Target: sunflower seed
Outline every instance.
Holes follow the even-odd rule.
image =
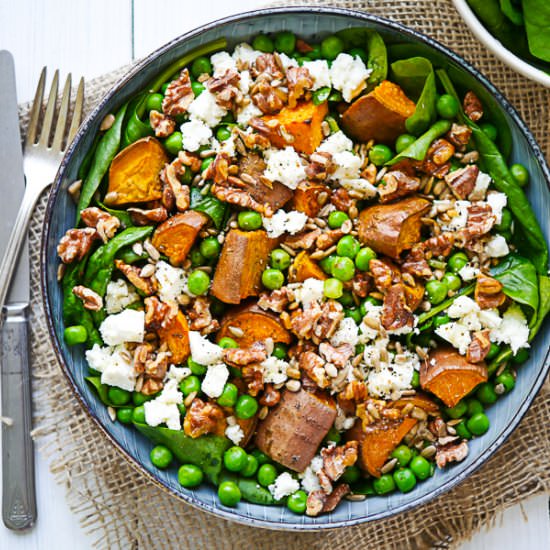
[[[394,458],[390,460],[379,469],[382,474],[386,474],[390,472],[394,469],[397,464],[398,460]]]
[[[114,115],[110,113],[105,116],[100,125],[100,131],[105,131],[111,128],[113,125],[115,121],[115,117]]]
[[[229,333],[230,331],[232,335],[238,338],[242,338],[244,334],[244,332],[241,328],[232,326],[230,326],[228,327]]]
[[[286,382],[286,386],[288,390],[294,392],[298,392],[301,388],[301,382],[298,380],[293,379]]]
[[[437,449],[434,445],[430,445],[420,451],[420,455],[424,457],[425,458],[429,458],[433,457],[436,453]]]
[[[261,420],[265,419],[267,416],[269,412],[269,408],[267,406],[263,406],[260,410],[258,414],[258,418]]]
[[[197,395],[197,392],[193,392],[189,394],[184,401],[184,404],[186,408],[190,407],[193,401]]]
[[[345,498],[346,500],[354,502],[364,501],[366,499],[366,495],[360,494],[347,494]]]

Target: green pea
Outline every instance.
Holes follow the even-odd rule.
[[[515,386],[516,381],[514,375],[509,371],[504,371],[497,376],[495,380],[497,384],[501,384],[505,387],[505,392],[507,393],[512,390]]]
[[[361,354],[364,352],[365,346],[364,344],[359,344],[355,346],[355,355]]]
[[[393,154],[391,150],[388,146],[381,144],[376,144],[370,149],[368,157],[371,162],[377,166],[382,166],[388,162],[393,158]]]
[[[226,126],[220,126],[216,132],[216,139],[221,142],[226,140],[230,138],[232,133],[230,128]]]
[[[412,458],[412,451],[408,446],[404,445],[399,445],[391,454],[392,458],[397,458],[398,462],[401,467],[405,467],[409,463]]]
[[[246,451],[242,448],[238,446],[231,447],[224,453],[223,458],[224,465],[227,470],[234,472],[239,472],[246,466],[247,462],[247,455]]]
[[[345,317],[349,317],[353,319],[355,323],[359,325],[361,322],[363,317],[360,312],[360,308],[347,308],[344,310],[345,316]]]
[[[419,388],[420,386],[420,379],[419,372],[415,370],[413,373],[411,383],[412,388]]]
[[[486,357],[487,360],[490,360],[496,357],[500,352],[500,346],[494,343],[491,343],[491,346],[489,351]]]
[[[166,447],[162,445],[157,445],[151,450],[150,455],[150,459],[152,464],[160,469],[164,469],[168,467],[171,463],[173,459],[173,455],[171,451]]]
[[[214,259],[218,257],[221,249],[221,245],[216,237],[211,236],[204,239],[200,244],[199,248],[201,253],[205,258],[210,259]]]
[[[457,274],[446,272],[441,280],[447,285],[448,289],[452,291],[456,291],[460,289],[462,282],[459,276],[455,275]]]
[[[133,410],[132,417],[132,421],[136,423],[145,424],[145,410],[143,405],[142,405],[135,407]]]
[[[409,492],[416,486],[416,478],[413,472],[410,468],[400,468],[393,473],[393,478],[396,485],[399,490],[404,493]]]
[[[206,57],[202,56],[197,58],[192,62],[191,69],[191,73],[193,77],[197,78],[206,73],[210,75],[213,69],[210,60]]]
[[[366,51],[362,48],[357,47],[350,50],[348,53],[354,57],[358,57],[366,64],[368,61],[368,55]]]
[[[473,398],[468,398],[466,401],[467,405],[467,409],[466,414],[469,417],[476,415],[474,414],[482,413],[484,410],[483,404],[477,399]]]
[[[359,242],[356,238],[351,235],[345,235],[338,240],[337,247],[337,255],[353,259],[355,258],[361,247]]]
[[[163,95],[159,93],[153,93],[148,95],[146,102],[146,108],[147,112],[154,111],[162,112]]]
[[[199,172],[202,173],[211,165],[214,160],[214,157],[208,157],[204,159],[203,158]]]
[[[276,269],[283,270],[287,270],[291,263],[291,258],[289,254],[284,249],[278,248],[272,251],[270,255],[270,263],[271,267]]]
[[[431,280],[426,283],[425,289],[428,299],[432,305],[436,305],[442,302],[447,297],[448,289],[447,285],[443,281]]]
[[[210,277],[206,272],[199,269],[196,269],[189,274],[188,281],[188,285],[189,291],[193,294],[197,296],[203,295],[207,293],[210,283]]]
[[[152,396],[146,395],[142,393],[138,392],[133,392],[132,397],[132,401],[135,406],[139,406],[152,399]]]
[[[257,400],[253,397],[245,394],[240,396],[237,401],[235,407],[235,413],[238,418],[243,419],[248,419],[253,417],[256,413],[258,409],[258,404]]]
[[[191,81],[191,86],[194,96],[197,97],[205,90],[205,86],[200,82],[196,81]]]
[[[192,265],[194,267],[205,265],[206,261],[199,248],[192,248],[189,253],[189,257]]]
[[[222,348],[226,349],[233,348],[238,348],[239,346],[237,342],[233,339],[229,337],[223,337],[219,340],[218,345]]]
[[[395,150],[397,154],[399,154],[410,146],[414,142],[416,141],[416,137],[409,134],[402,134],[396,139],[395,146]]]
[[[190,185],[193,179],[194,175],[190,168],[185,166],[185,170],[181,178],[180,182],[186,185]]]
[[[347,307],[354,305],[354,300],[352,292],[348,291],[349,290],[344,290],[342,295],[338,301],[344,306]]]
[[[68,326],[70,327],[65,328],[64,333],[64,338],[67,345],[71,346],[84,343],[87,341],[88,337],[87,329],[81,325]]]
[[[218,489],[218,497],[222,505],[230,507],[234,507],[240,502],[241,498],[241,492],[237,484],[231,481],[226,481],[221,483]]]
[[[271,461],[270,457],[258,449],[257,448],[252,450],[250,454],[255,457],[259,465],[267,464]]]
[[[294,51],[296,43],[296,36],[292,32],[288,31],[283,31],[276,34],[274,43],[275,49],[278,52],[284,53],[290,56]]]
[[[525,362],[529,359],[530,355],[529,351],[527,349],[523,348],[519,350],[518,350],[516,354],[512,357],[512,361],[516,364],[521,364]]]
[[[453,407],[447,407],[444,409],[447,415],[452,419],[457,419],[465,415],[468,409],[467,403],[463,400]]]
[[[165,82],[161,87],[161,91],[163,95],[167,93],[166,92],[171,82]]]
[[[465,439],[469,439],[473,438],[471,433],[468,429],[466,425],[466,421],[462,419],[462,421],[454,426],[457,435],[462,438]]]
[[[322,56],[321,46],[317,44],[311,45],[312,49],[312,50],[306,54],[306,57],[310,60],[316,60],[321,58]]]
[[[328,60],[334,60],[338,55],[344,51],[344,43],[340,37],[332,35],[324,39],[321,43],[321,52],[323,57]]]
[[[436,109],[440,117],[446,119],[451,119],[455,118],[458,114],[459,110],[459,104],[455,97],[449,94],[442,94],[437,100],[436,105]]]
[[[476,391],[476,396],[482,404],[489,405],[494,403],[498,400],[498,396],[495,391],[493,384],[489,382],[486,382],[480,385],[479,385]]]
[[[331,93],[331,88],[329,87],[323,87],[319,89],[314,91],[312,95],[312,100],[314,105],[320,105],[328,100],[329,97]]]
[[[341,297],[343,293],[343,285],[341,281],[335,278],[329,278],[324,281],[324,296],[328,298],[337,299]]]
[[[272,39],[268,36],[264,34],[259,34],[253,39],[252,43],[252,47],[256,50],[260,51],[264,53],[273,53],[275,46]]]
[[[328,101],[331,102],[341,102],[343,99],[341,92],[337,90],[332,90],[328,98]]]
[[[260,485],[267,487],[272,484],[273,484],[278,475],[277,470],[274,465],[265,463],[267,464],[262,464],[258,470],[257,474],[257,478]]]
[[[525,187],[529,182],[529,173],[527,169],[521,164],[517,163],[510,166],[510,172],[520,187]]]
[[[496,127],[493,124],[489,123],[482,123],[481,125],[480,123],[480,128],[491,141],[495,141],[497,139],[498,131]]]
[[[282,343],[278,342],[274,344],[272,355],[279,359],[283,360],[287,358],[287,354],[288,346]]]
[[[333,426],[332,426],[328,432],[324,439],[327,443],[332,442],[338,444],[341,440],[341,435],[339,431]]]
[[[114,405],[119,406],[124,405],[130,402],[132,395],[129,391],[116,387],[109,387],[107,396],[110,402]]]
[[[190,357],[187,360],[187,365],[193,375],[201,376],[205,374],[207,370],[207,367],[196,362]]]
[[[495,225],[495,229],[500,232],[510,230],[513,220],[512,215],[509,209],[503,208],[501,216],[501,220],[500,223]]]
[[[191,488],[199,486],[203,480],[203,473],[201,469],[197,466],[193,464],[183,464],[178,470],[178,481],[183,487],[187,488]]]
[[[194,375],[190,375],[181,381],[179,385],[180,390],[186,397],[193,393],[198,393],[201,388],[201,383],[199,378]]]
[[[178,403],[177,406],[180,413],[181,417],[185,417],[187,410],[184,403]]]
[[[320,266],[323,270],[326,273],[330,275],[332,270],[332,266],[337,257],[334,253],[320,260],[319,263]]]
[[[286,504],[289,510],[297,514],[302,514],[305,512],[307,504],[307,494],[304,490],[299,490],[289,496]]]
[[[338,257],[335,261],[332,266],[332,276],[341,281],[349,281],[354,277],[355,273],[355,266],[353,260],[348,257]]]
[[[222,123],[231,124],[235,123],[235,118],[232,112],[230,111],[228,111],[226,115],[222,118],[220,122]]]
[[[257,212],[253,211],[239,211],[237,222],[240,229],[248,231],[260,229],[262,225],[262,219],[261,215]]]
[[[261,279],[264,286],[269,289],[272,290],[278,289],[282,287],[284,283],[284,274],[278,269],[268,268],[263,271]]]
[[[459,252],[454,254],[449,258],[448,263],[448,268],[454,273],[458,273],[469,261],[467,256],[463,252]]]
[[[360,470],[358,466],[352,465],[354,466],[348,466],[345,470],[341,477],[342,482],[350,484],[357,482],[361,478],[361,474]]]
[[[427,459],[420,455],[419,455],[412,458],[409,466],[412,471],[416,477],[420,480],[424,480],[431,476],[431,464]]]
[[[446,314],[438,314],[433,320],[433,324],[434,328],[436,328],[443,325],[448,323],[451,321],[450,317]]]
[[[331,229],[335,229],[340,228],[345,221],[349,220],[349,217],[347,213],[342,211],[334,211],[329,214],[328,219],[328,224]]]
[[[183,147],[182,142],[182,135],[180,131],[176,131],[173,133],[164,140],[164,145],[168,152],[173,155],[177,155],[181,151]],[[185,172],[188,172],[187,168]]]
[[[377,479],[373,480],[373,487],[375,492],[379,495],[387,494],[394,491],[396,487],[395,482],[391,474],[384,474]]]
[[[232,407],[236,404],[238,397],[238,387],[231,383],[226,383],[223,390],[221,395],[217,400],[218,404],[223,407]]]
[[[124,424],[130,424],[132,421],[133,412],[133,408],[131,407],[121,407],[116,410],[116,416],[118,421]]]
[[[480,436],[486,433],[490,427],[490,423],[488,417],[483,413],[478,413],[467,420],[466,425],[467,428],[473,435]]]

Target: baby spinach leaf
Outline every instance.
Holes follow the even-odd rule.
[[[550,2],[547,0],[523,0],[523,13],[529,49],[532,55],[544,61],[550,61]]]
[[[153,135],[153,130],[147,121],[142,121],[139,114],[146,102],[147,98],[147,94],[143,93],[140,94],[129,103],[123,134],[122,145],[122,149],[141,138],[151,135]]]
[[[531,325],[530,330],[529,341],[532,341],[540,329],[547,315],[550,311],[550,278],[545,275],[539,275],[539,304],[535,322]]]
[[[125,210],[121,210],[113,209],[108,207],[103,203],[99,200],[96,200],[98,207],[106,212],[119,219],[123,228],[133,227],[134,224],[129,213]]]
[[[212,220],[217,229],[223,227],[228,211],[228,204],[209,194],[203,196],[198,188],[191,188],[190,204],[190,208],[208,215]]]
[[[182,431],[172,430],[162,427],[154,427],[144,424],[133,422],[136,429],[154,443],[163,445],[170,449],[179,462],[193,464],[201,468],[206,477],[216,485],[223,465],[223,454],[232,444],[229,439],[211,434],[203,435],[197,438],[191,438]]]
[[[522,11],[515,6],[513,4],[511,0],[499,0],[500,6],[502,12],[514,25],[521,26],[525,23],[524,22]]]
[[[120,408],[120,405],[115,405],[109,400],[108,393],[108,387],[106,384],[102,384],[100,376],[89,376],[84,379],[97,395],[102,403],[107,406],[115,408]]]

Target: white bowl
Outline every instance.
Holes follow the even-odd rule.
[[[464,21],[478,40],[484,44],[494,55],[504,63],[517,72],[530,79],[546,87],[550,88],[550,75],[523,60],[506,48],[489,32],[471,9],[465,0],[452,0],[457,10]]]

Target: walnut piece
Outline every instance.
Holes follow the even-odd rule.
[[[323,340],[331,338],[344,317],[343,306],[335,300],[329,299],[322,305],[321,314],[318,318],[313,328],[313,334],[312,338],[315,344]]]
[[[393,170],[386,173],[378,187],[378,191],[381,203],[386,203],[406,196],[416,192],[420,187],[420,179],[416,177],[412,177],[401,171]]]
[[[323,459],[323,469],[331,481],[337,481],[344,473],[346,468],[355,464],[358,457],[358,441],[350,441],[343,445],[325,448],[321,450],[321,455]]]
[[[127,209],[134,224],[140,226],[150,225],[160,223],[164,221],[168,218],[168,214],[167,209],[163,207],[159,207],[151,209],[143,209],[135,207],[131,207]]]
[[[343,483],[336,487],[330,495],[327,495],[324,491],[320,490],[314,491],[308,495],[306,507],[306,515],[313,517],[317,516],[322,513],[327,513],[333,511],[338,505],[344,496],[350,493],[350,488],[348,484]]]
[[[443,468],[450,462],[460,462],[466,458],[469,450],[467,441],[463,440],[458,444],[451,444],[438,448],[436,455],[436,463],[439,468]]]
[[[258,303],[257,301],[258,306],[265,310],[270,310],[277,313],[282,313],[290,301],[288,293],[288,290],[285,286],[280,289],[274,290],[269,293],[263,293],[259,296]]]
[[[481,309],[485,309],[496,308],[503,304],[506,298],[506,297],[503,291],[503,286],[501,282],[489,276],[480,273],[477,278],[474,294],[475,300]]]
[[[81,211],[81,220],[89,227],[95,228],[101,239],[105,242],[114,237],[117,230],[120,226],[120,220],[116,217],[96,207],[89,207]]]
[[[128,281],[147,296],[152,295],[156,290],[156,285],[151,277],[142,277],[140,267],[127,264],[121,260],[117,259],[115,262],[115,267],[124,274]]]
[[[148,330],[154,330],[165,329],[171,325],[178,312],[178,306],[174,303],[163,303],[154,295],[144,299],[145,311],[145,325]]]
[[[262,112],[262,113],[271,115],[279,112],[284,106],[284,101],[279,90],[275,88],[265,81],[261,81],[254,88],[254,92],[251,96],[253,102]]]
[[[190,191],[188,186],[181,183],[177,175],[184,175],[186,168],[179,157],[171,163],[166,165],[160,174],[161,180],[167,190],[173,198],[173,201],[177,210],[183,212],[189,208],[190,200]]]
[[[273,384],[265,384],[264,392],[262,396],[259,400],[260,405],[269,407],[273,407],[278,404],[281,398],[281,391],[274,389]]]
[[[354,347],[350,344],[341,344],[340,346],[336,347],[326,342],[322,342],[319,346],[319,351],[321,355],[326,361],[331,363],[340,368],[345,366],[347,362],[354,354]]]
[[[218,330],[220,326],[218,321],[212,317],[210,310],[210,300],[205,297],[198,297],[193,300],[192,304],[188,307],[187,312],[190,322],[189,329],[195,331],[199,331],[204,335],[209,334]]]
[[[217,405],[211,402],[206,403],[199,398],[195,398],[188,409],[184,421],[184,431],[187,436],[195,438],[208,433],[213,433],[217,435],[224,435],[226,426],[226,422],[223,410]]]
[[[206,83],[206,85],[209,91],[215,94],[216,98],[216,103],[225,109],[230,110],[234,108],[236,104],[242,101],[242,93],[238,86],[240,79],[239,73],[233,69],[227,69],[222,76],[210,78]]]
[[[319,388],[323,389],[328,387],[330,383],[324,368],[325,362],[319,355],[311,351],[307,351],[299,356],[299,367],[301,371],[305,372],[308,376]]]
[[[414,323],[414,315],[408,306],[406,301],[405,286],[401,282],[393,285],[389,288],[384,300],[381,316],[381,325],[387,330],[395,330],[407,327],[413,327]]]
[[[176,125],[176,121],[172,118],[156,110],[152,110],[149,114],[149,118],[150,124],[154,131],[156,138],[165,138],[171,135],[175,130]]]
[[[467,361],[471,363],[477,363],[483,361],[489,352],[491,346],[491,342],[489,337],[490,333],[490,329],[486,329],[481,331],[477,331],[473,333],[471,342],[468,347],[466,357]]]
[[[89,228],[75,229],[69,229],[61,239],[57,247],[57,253],[61,260],[65,264],[69,264],[75,261],[80,261],[89,251],[95,239],[99,238],[99,235],[95,229],[87,227]]]
[[[192,89],[188,69],[183,69],[178,78],[170,83],[167,88],[162,104],[162,110],[165,115],[172,116],[176,116],[185,113],[195,97]]]
[[[483,107],[481,102],[477,96],[473,91],[468,91],[465,95],[463,102],[463,106],[465,114],[473,121],[476,122],[482,118],[483,114]]]
[[[254,363],[260,363],[267,358],[267,353],[265,345],[263,342],[254,342],[252,345],[246,348],[228,348],[223,350],[223,360],[228,364],[235,367],[245,366]]]
[[[479,168],[475,165],[469,165],[450,173],[445,176],[445,181],[457,199],[466,199],[474,189],[479,172]]]
[[[91,289],[82,285],[78,285],[72,288],[73,294],[82,300],[84,308],[91,311],[100,311],[103,307],[103,300],[101,296],[97,293]]]
[[[296,107],[298,100],[304,96],[307,90],[310,90],[313,86],[314,82],[307,68],[303,67],[293,67],[288,68],[286,72],[287,79],[288,95],[288,106],[292,108]]]

